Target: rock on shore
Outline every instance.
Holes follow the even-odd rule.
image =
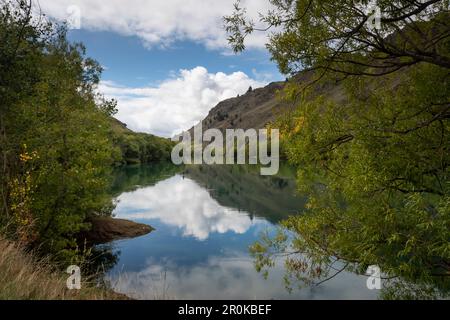
[[[104,244],[116,240],[133,238],[145,235],[155,230],[151,226],[130,221],[121,219],[117,219],[110,217],[96,217],[94,218],[90,218],[88,221],[92,226],[91,230],[84,232],[79,235],[80,240],[93,244]]]

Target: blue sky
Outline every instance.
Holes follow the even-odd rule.
[[[267,34],[256,34],[249,37],[246,44],[249,49],[240,55],[233,54],[226,40],[227,36],[223,28],[223,16],[232,12],[234,0],[111,0],[107,2],[100,0],[40,0],[40,7],[46,15],[59,21],[67,21],[72,27],[69,33],[69,40],[84,43],[87,49],[87,55],[97,60],[105,69],[98,90],[107,97],[118,100],[118,119],[124,122],[133,130],[169,137],[188,129],[203,119],[218,102],[245,93],[249,87],[262,87],[273,81],[284,80],[266,50]],[[259,12],[266,12],[269,8],[266,0],[242,0],[242,4],[248,8],[248,16],[257,18]]]
[[[199,66],[203,66],[211,73],[223,72],[228,73],[240,71],[259,81],[278,81],[283,79],[276,66],[270,59],[269,53],[264,49],[252,49],[238,55],[229,52],[225,54],[220,50],[209,49],[200,43],[186,40],[174,43],[170,48],[146,48],[137,36],[123,36],[113,32],[102,31],[70,30],[69,35],[70,41],[83,42],[86,46],[88,55],[101,63],[105,68],[103,75],[104,80],[113,81],[127,86],[136,87],[150,85],[157,85],[162,81],[175,75],[179,70],[184,69],[190,70]]]

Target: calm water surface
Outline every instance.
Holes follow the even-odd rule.
[[[283,281],[284,272],[282,262],[272,270],[267,280],[255,270],[248,248],[257,240],[261,232],[274,230],[278,222],[289,215],[300,214],[306,199],[296,194],[294,172],[289,168],[283,168],[277,177],[261,177],[257,168],[238,166],[210,166],[178,168],[168,165],[122,168],[116,172],[113,192],[118,202],[114,216],[152,225],[156,230],[149,235],[134,239],[115,242],[109,245],[118,260],[106,276],[115,290],[137,299],[376,299],[376,293],[366,288],[366,277],[343,272],[336,278],[317,287],[299,289],[289,293],[285,288]]]

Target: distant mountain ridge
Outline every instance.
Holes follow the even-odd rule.
[[[155,136],[150,134],[135,132],[129,129],[126,124],[110,116],[110,124],[112,141],[115,146],[117,151],[115,155],[114,161],[116,165],[123,164],[142,164],[170,160],[170,156],[173,143],[168,139]]]
[[[277,98],[277,93],[285,88],[285,82],[273,82],[263,88],[250,90],[244,95],[222,101],[210,111],[208,115],[202,122],[203,126],[203,130],[214,128],[222,130],[234,128],[246,130],[252,128],[259,129],[263,128],[270,122],[275,120],[284,112],[288,110],[288,105]],[[188,131],[193,132],[193,127]]]
[[[312,77],[312,72],[302,72],[297,75],[288,81],[271,83],[265,87],[252,90],[243,95],[222,101],[213,108],[202,122],[204,131],[208,129],[214,128],[222,130],[231,129],[263,129],[270,123],[272,123],[285,113],[296,108],[297,104],[289,103],[280,98],[279,93],[284,90],[286,86],[289,82],[304,83],[311,81]],[[345,102],[345,95],[341,84],[330,81],[324,84],[314,86],[313,96],[321,95],[336,102]],[[188,131],[193,133],[193,127]]]

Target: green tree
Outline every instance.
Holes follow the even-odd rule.
[[[267,47],[283,73],[294,74],[301,70],[319,70],[316,79],[331,71],[345,75],[384,75],[421,62],[428,62],[446,68],[450,68],[450,58],[448,54],[450,18],[448,14],[449,0],[414,1],[402,0],[355,1],[351,0],[338,1],[292,0],[269,0],[273,9],[267,13],[261,13],[259,24],[246,18],[246,9],[242,8],[239,1],[235,5],[235,11],[232,15],[224,17],[225,27],[229,34],[229,41],[236,52],[245,50],[245,37],[254,32],[274,30],[269,36]],[[380,24],[379,28],[374,24],[378,16]],[[376,8],[380,9],[380,16],[377,15]]]
[[[91,215],[110,215],[113,206],[111,197],[108,193],[109,183],[109,172],[114,164],[143,163],[169,159],[172,144],[169,140],[142,133],[134,133],[112,117],[117,113],[117,101],[105,99],[97,90],[102,70],[99,63],[87,57],[84,45],[67,41],[67,31],[65,27],[47,21],[45,17],[33,15],[33,0],[0,0],[0,215],[0,228],[10,236],[63,260],[77,258],[78,249],[76,239],[78,233],[90,227],[86,222]]]
[[[104,193],[107,186],[106,174],[112,162],[114,148],[109,133],[109,116],[116,105],[103,99],[99,104],[95,88],[100,79],[101,67],[97,62],[85,57],[85,48],[80,44],[71,44],[66,40],[66,29],[41,20],[32,19],[32,1],[2,1],[0,9],[0,34],[1,66],[0,70],[1,120],[1,192],[1,226],[7,226],[7,233],[32,245],[37,245],[44,251],[57,254],[62,258],[70,257],[76,245],[74,238],[77,232],[88,227],[85,222],[87,216],[108,213],[111,206],[111,199]]]
[[[372,17],[367,1],[343,1],[273,0],[274,10],[261,17],[262,28],[245,18],[245,10],[237,3],[234,14],[224,19],[235,51],[243,50],[245,37],[252,32],[278,27],[269,37],[268,48],[283,73],[291,74],[292,80],[286,85],[285,98],[299,106],[295,112],[278,123],[282,130],[284,151],[290,162],[298,166],[298,189],[309,194],[309,203],[306,211],[285,221],[277,237],[264,236],[252,249],[258,270],[268,271],[279,254],[286,255],[287,283],[320,283],[346,270],[364,274],[369,265],[379,265],[389,279],[383,294],[385,298],[437,297],[448,294],[450,267],[449,127],[450,107],[449,63],[450,55],[448,1],[379,1],[381,29],[374,29],[367,23]]]

